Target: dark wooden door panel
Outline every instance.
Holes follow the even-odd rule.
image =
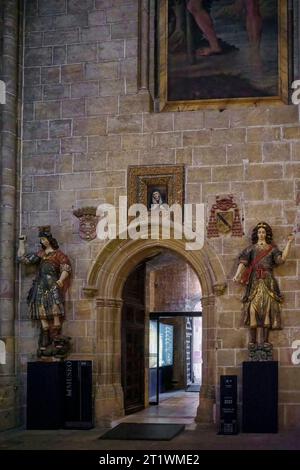
[[[129,277],[125,284],[123,292],[123,298],[124,302],[122,312],[122,383],[124,395],[124,405],[126,414],[132,413],[144,408],[144,351],[145,317],[144,296],[145,268],[143,266],[136,269]]]

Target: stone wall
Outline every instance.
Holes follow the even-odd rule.
[[[300,131],[298,109],[294,106],[232,108],[222,111],[207,111],[151,114],[149,95],[138,90],[137,62],[138,0],[27,0],[25,66],[23,155],[22,162],[22,225],[31,249],[37,242],[37,225],[50,224],[63,249],[71,258],[74,271],[73,283],[67,299],[67,320],[64,331],[73,337],[73,357],[92,358],[95,350],[95,310],[91,301],[84,298],[81,290],[92,262],[102,245],[98,241],[84,242],[79,238],[77,223],[72,214],[73,208],[105,202],[117,204],[119,195],[126,195],[126,171],[129,164],[182,163],[186,165],[186,202],[206,202],[209,196],[231,192],[241,195],[245,220],[245,237],[236,240],[228,236],[209,241],[220,258],[228,279],[232,279],[239,251],[249,243],[250,230],[256,222],[264,218],[274,229],[275,242],[282,248],[288,233],[292,230],[296,216],[296,191],[300,189]],[[296,243],[285,265],[277,269],[276,274],[286,299],[284,306],[284,330],[272,334],[280,367],[280,424],[286,426],[300,426],[300,366],[291,365],[292,341],[300,338],[300,302],[299,279],[300,245]],[[242,289],[229,280],[225,295],[217,298],[218,330],[211,332],[211,339],[217,339],[217,374],[240,373],[242,361],[246,358],[247,332],[240,324],[240,313]],[[36,334],[26,316],[25,300],[31,278],[23,272],[19,351],[19,360],[25,373],[26,360],[32,358],[36,347]]]
[[[154,267],[152,262],[148,263],[148,268],[150,272],[150,277],[148,286],[150,299],[150,311],[167,312],[188,312],[194,310],[195,305],[199,303],[201,296],[201,289],[199,281],[196,275],[190,266],[185,262],[179,258],[175,257],[175,259],[161,263]]]

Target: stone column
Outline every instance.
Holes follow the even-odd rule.
[[[139,89],[144,91],[148,91],[149,87],[149,0],[139,0],[139,35],[138,39],[139,43],[138,57],[139,63]]]
[[[17,146],[18,94],[18,57],[19,25],[19,14],[18,7],[20,3],[16,0],[6,0],[0,2],[0,11],[2,26],[0,30],[1,40],[1,72],[0,79],[6,83],[6,104],[0,106],[1,161],[0,220],[0,257],[1,261],[0,270],[0,309],[1,313],[0,324],[0,339],[4,342],[6,351],[6,359],[5,364],[0,364],[0,429],[12,428],[18,424],[18,410],[16,402],[15,365],[15,345],[14,330],[15,308],[15,241],[16,207],[16,176]]]
[[[98,425],[102,425],[109,426],[113,420],[124,415],[124,410],[123,391],[121,383],[121,318],[122,300],[101,298],[96,300],[97,312],[97,327],[96,336],[97,340],[96,347],[97,372],[95,402],[95,420]]]
[[[213,414],[216,401],[215,392],[216,394],[216,324],[215,299],[214,296],[208,297],[202,299],[203,318],[202,321],[202,350],[203,354],[202,377],[202,382],[200,390],[199,404],[195,421],[201,423],[213,423]]]

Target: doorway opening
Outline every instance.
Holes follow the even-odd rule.
[[[121,330],[121,351],[122,363],[121,372],[125,414],[132,414],[154,405],[158,405],[158,410],[166,409],[173,404],[172,413],[177,412],[179,417],[188,408],[187,401],[195,402],[195,406],[190,407],[195,418],[202,376],[202,328],[201,289],[198,277],[187,262],[169,250],[163,249],[159,254],[140,263],[129,275],[124,285]],[[153,411],[149,414],[153,416]]]
[[[200,392],[202,369],[202,311],[196,311],[194,312],[168,312],[154,312],[150,313],[149,356],[149,405],[157,405],[174,391]]]

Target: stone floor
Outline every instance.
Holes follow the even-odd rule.
[[[281,432],[277,434],[251,434],[241,433],[235,436],[228,436],[218,435],[216,426],[202,426],[195,424],[194,419],[198,403],[198,393],[179,392],[174,394],[165,394],[159,406],[153,406],[133,415],[128,416],[113,423],[114,426],[121,422],[135,422],[176,423],[185,424],[185,431],[170,441],[136,441],[98,440],[99,437],[107,431],[103,428],[96,428],[89,430],[48,430],[44,431],[19,429],[12,430],[0,433],[0,450],[96,450],[100,451],[115,450],[214,450],[275,450],[300,450],[300,429]]]

